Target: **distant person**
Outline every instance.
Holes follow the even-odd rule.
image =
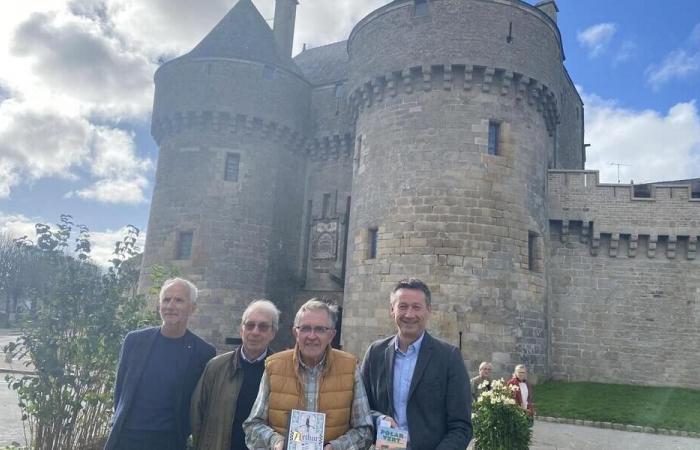
[[[479,366],[479,375],[475,377],[470,380],[472,400],[474,403],[482,392],[491,390],[492,372],[492,364],[489,362],[482,362]],[[486,385],[482,388],[478,387],[486,381]]]
[[[519,406],[525,410],[531,419],[534,415],[533,390],[532,386],[528,381],[528,372],[526,366],[522,364],[518,364],[515,368],[513,375],[506,385],[513,385],[518,387],[519,389],[514,392],[514,398]]]
[[[128,333],[123,342],[118,366],[114,397],[115,407],[112,428],[105,446],[106,450],[183,450],[190,433],[189,411],[191,395],[208,361],[215,356],[215,348],[187,329],[188,321],[196,308],[197,288],[190,282],[181,278],[173,278],[164,282],[159,294],[159,310],[162,321],[161,326],[142,329]]]
[[[292,409],[326,413],[324,436],[324,450],[355,450],[368,449],[372,442],[373,429],[367,397],[357,365],[357,358],[350,354],[330,347],[336,332],[337,313],[335,307],[312,298],[301,306],[295,317],[293,330],[296,341],[295,348],[275,354],[267,358],[264,372],[258,395],[249,417],[242,425],[246,435],[246,445],[251,449],[265,449],[282,450],[286,443],[290,413]]]
[[[194,450],[247,450],[242,425],[249,415],[257,395],[264,368],[264,362],[271,353],[269,345],[275,336],[279,326],[279,311],[273,303],[267,300],[255,300],[243,312],[240,328],[242,345],[234,350],[214,358],[208,363],[192,397],[190,418],[191,417]]]
[[[375,422],[383,420],[398,428],[408,431],[410,448],[417,450],[449,449],[464,450],[472,438],[471,409],[468,375],[459,349],[430,335],[426,330],[431,311],[431,294],[427,285],[420,280],[411,278],[399,281],[392,290],[389,303],[391,315],[397,327],[397,335],[374,342],[366,352],[362,367],[363,378]]]

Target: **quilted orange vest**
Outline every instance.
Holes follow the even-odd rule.
[[[330,441],[339,437],[346,433],[350,427],[351,410],[354,393],[354,376],[358,358],[348,353],[330,348],[326,356],[325,366],[321,378],[317,403],[318,411],[326,414],[325,431],[324,441]],[[282,435],[287,436],[290,409],[305,409],[306,403],[300,374],[297,352],[296,348],[271,355],[266,359],[265,364],[270,384],[270,391],[268,417],[268,424]]]

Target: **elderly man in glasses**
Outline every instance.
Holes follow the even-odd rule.
[[[250,416],[244,424],[247,446],[252,449],[266,449],[283,450],[287,436],[290,411],[294,409],[325,413],[324,450],[357,450],[369,448],[372,442],[373,428],[368,401],[359,371],[357,358],[351,354],[331,348],[330,344],[336,333],[337,312],[335,307],[312,298],[299,308],[294,323],[295,348],[273,355],[266,360],[264,373],[259,392]]]
[[[243,313],[240,329],[242,345],[231,352],[218,356],[208,363],[192,397],[190,413],[194,446],[195,450],[247,450],[242,424],[249,415],[257,394],[266,359],[271,353],[268,346],[275,336],[278,329],[280,312],[274,304],[267,300],[254,300]]]

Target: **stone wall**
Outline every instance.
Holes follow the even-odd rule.
[[[653,186],[650,197],[638,198],[632,185],[599,184],[597,171],[550,171],[548,205],[552,226],[548,248],[550,269],[549,298],[551,317],[551,375],[558,379],[700,387],[697,377],[700,361],[696,356],[700,343],[700,280],[697,276],[700,266],[696,258],[697,240],[700,235],[700,199],[692,199],[689,185]]]
[[[571,222],[563,235],[561,222],[554,222],[548,246],[550,270],[551,374],[554,379],[573,381],[587,381],[687,387],[700,388],[697,375],[700,371],[700,360],[697,356],[700,340],[700,264],[697,259],[689,259],[688,239],[680,239],[674,246],[674,258],[668,258],[669,242],[667,238],[658,239],[651,251],[649,236],[643,235],[635,242],[627,235],[614,242],[611,235],[603,235],[596,256],[591,255],[590,239],[582,234],[581,222]]]

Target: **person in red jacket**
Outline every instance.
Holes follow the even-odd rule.
[[[534,417],[533,387],[527,380],[528,371],[525,365],[521,364],[516,366],[512,378],[507,383],[507,385],[513,385],[518,387],[518,389],[514,391],[514,398],[519,406],[525,410],[530,418]]]

